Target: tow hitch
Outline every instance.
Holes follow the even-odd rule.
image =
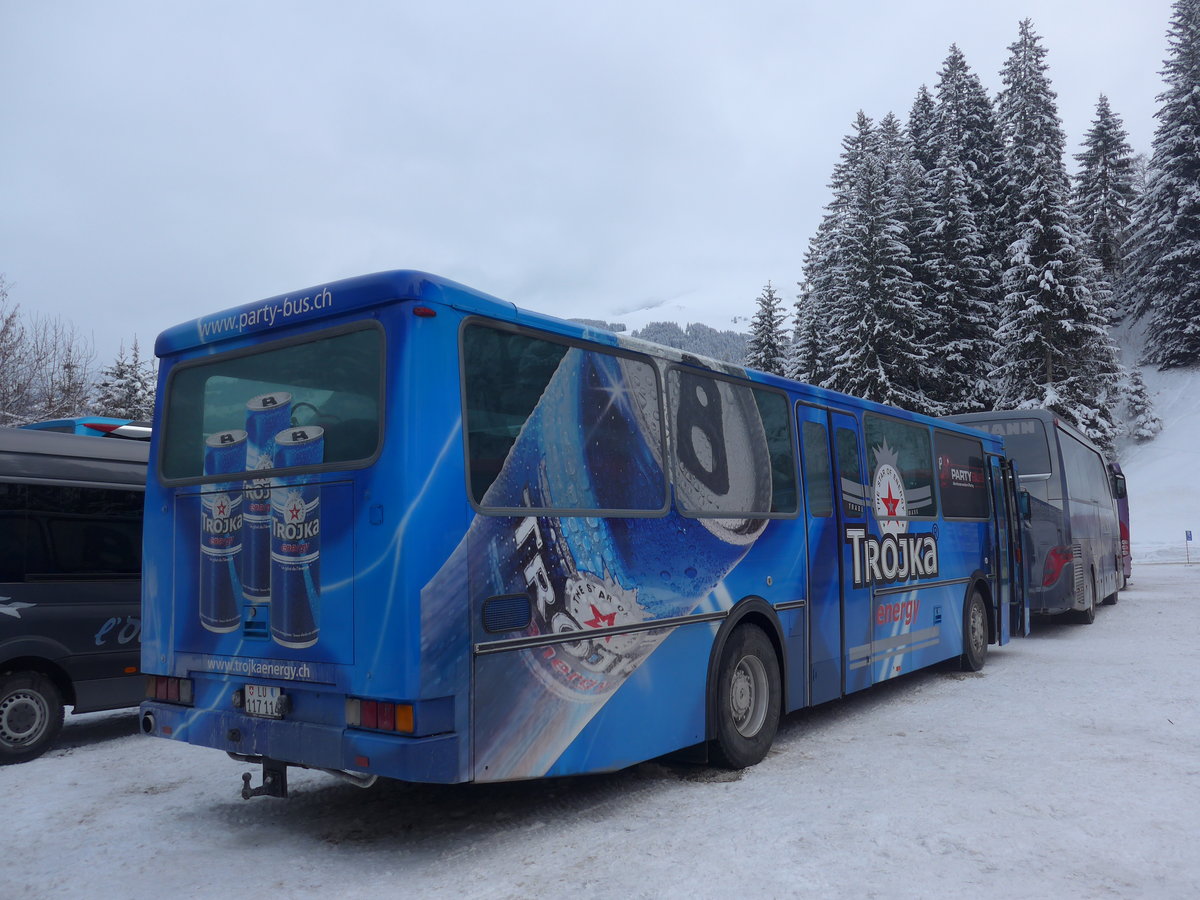
[[[264,757],[262,761],[262,786],[251,788],[252,775],[249,771],[242,774],[243,787],[241,793],[243,799],[248,800],[256,796],[268,796],[280,798],[288,798],[287,777],[287,764],[282,762]]]

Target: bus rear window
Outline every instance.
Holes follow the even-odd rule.
[[[1018,473],[1022,476],[1047,475],[1053,472],[1048,442],[1044,425],[1039,419],[1016,419],[1007,421],[968,423],[971,427],[976,427],[1004,437],[1006,455],[1016,463]]]
[[[256,470],[364,462],[375,456],[379,444],[382,383],[383,336],[380,328],[369,326],[312,337],[305,341],[183,365],[171,374],[164,410],[164,438],[161,459],[162,476],[167,480],[190,479]],[[278,453],[275,439],[286,431],[288,435]]]

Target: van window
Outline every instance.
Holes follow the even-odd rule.
[[[0,581],[15,582],[57,578],[82,579],[138,578],[141,570],[141,533],[143,496],[141,492],[87,487],[0,484],[0,514],[5,536],[0,553]]]

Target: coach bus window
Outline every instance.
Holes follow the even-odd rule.
[[[236,449],[221,465],[220,474],[271,466],[275,435],[290,428],[309,427],[310,440],[283,465],[304,466],[334,463],[365,463],[378,451],[382,394],[383,335],[380,328],[370,326],[315,336],[300,343],[290,342],[246,353],[241,352],[179,367],[171,375],[165,407],[165,436],[161,465],[165,479],[191,479],[216,474],[204,471],[208,438],[233,432],[232,442],[239,446],[238,433],[247,433],[245,456]]]
[[[1111,503],[1107,470],[1100,456],[1095,451],[1084,445],[1072,436],[1060,430],[1060,443],[1064,465],[1068,495],[1071,500],[1095,503]]]
[[[1051,457],[1046,433],[1043,423],[1036,419],[1019,419],[1008,421],[970,423],[972,427],[980,427],[1004,438],[1006,455],[1016,463],[1020,476],[1050,475],[1052,471]]]
[[[933,489],[933,464],[929,429],[925,426],[868,414],[864,419],[865,436],[870,473],[869,484],[876,503],[875,510],[886,518],[921,518],[937,516],[937,504]],[[894,514],[888,512],[893,499],[899,499]],[[882,499],[886,490],[889,498],[885,505]],[[901,484],[894,484],[898,474]]]
[[[654,511],[666,508],[666,481],[662,466],[662,425],[657,376],[649,361],[582,348],[518,332],[476,324],[465,327],[462,337],[464,394],[469,486],[474,502],[489,510],[524,508],[620,512]]]
[[[936,432],[935,437],[937,472],[943,515],[947,518],[986,519],[989,514],[990,506],[985,473],[985,459],[981,442],[971,438],[944,432]]]
[[[818,423],[806,421],[802,423],[802,453],[805,465],[805,475],[804,479],[805,493],[810,515],[814,517],[828,517],[833,515],[831,483],[832,476],[828,445],[828,438],[825,426]]]

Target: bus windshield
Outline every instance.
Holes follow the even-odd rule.
[[[163,477],[170,480],[198,478],[218,471],[205,468],[206,449],[216,435],[235,443],[237,434],[250,433],[252,446],[263,445],[284,429],[297,426],[316,427],[323,440],[322,458],[297,461],[295,465],[346,462],[369,459],[375,452],[379,440],[382,381],[382,332],[369,326],[250,353],[235,354],[179,369],[171,380],[164,410],[165,434],[161,464]],[[243,455],[239,461],[219,467],[222,474],[269,466],[259,457],[249,460]]]

